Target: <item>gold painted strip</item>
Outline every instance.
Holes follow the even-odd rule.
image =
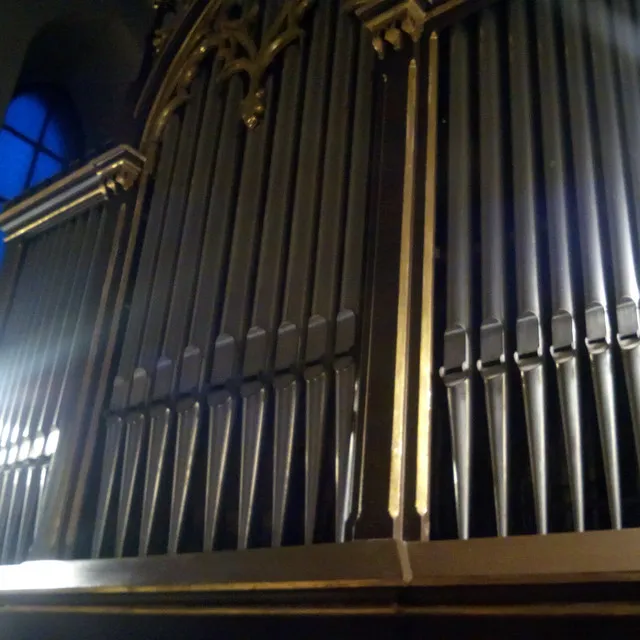
[[[0,606],[0,614],[48,614],[65,615],[74,614],[89,615],[200,616],[289,616],[305,616],[394,615],[471,616],[492,617],[496,616],[523,617],[543,616],[548,617],[603,616],[638,616],[640,612],[640,603],[629,601],[604,602],[568,602],[522,604],[414,605],[400,605],[393,602],[376,606],[348,605],[343,606],[283,605],[267,606],[263,605],[209,606],[196,607],[192,606],[142,605],[11,605]]]
[[[103,185],[96,188],[64,206],[59,208],[27,225],[21,227],[12,234],[6,236],[4,242],[8,242],[34,230],[50,222],[54,219],[72,210],[76,209],[84,211],[88,210],[92,206],[103,202],[108,199],[107,188]]]
[[[0,602],[5,599],[7,593],[11,596],[27,597],[29,595],[83,595],[152,594],[174,594],[273,591],[294,591],[299,590],[312,591],[321,591],[331,589],[392,588],[405,586],[400,580],[368,578],[354,579],[311,580],[289,580],[275,581],[265,580],[184,584],[166,584],[162,583],[138,585],[127,582],[127,576],[121,576],[122,579],[117,584],[76,587],[40,585],[33,589],[27,587],[8,590],[0,589]],[[109,563],[114,560],[104,560]],[[38,578],[34,578],[34,585]]]
[[[640,603],[632,602],[605,602],[567,602],[548,603],[480,605],[476,604],[462,605],[422,605],[403,607],[401,613],[415,615],[491,617],[497,616],[522,617],[531,617],[535,616],[546,617],[605,616],[638,616],[640,612]]]
[[[438,34],[435,32],[430,35],[429,48],[429,77],[428,81],[426,175],[422,289],[419,392],[416,493],[416,509],[422,520],[421,529],[421,540],[428,540],[430,533],[430,514],[429,510],[431,459],[433,358],[433,316],[436,198],[437,142],[439,46]]]
[[[404,490],[404,476],[405,446],[407,422],[407,399],[411,294],[411,268],[413,249],[415,167],[415,156],[417,84],[417,61],[413,59],[409,62],[408,73],[405,156],[399,276],[399,288],[395,374],[389,502],[389,513],[394,521],[394,537],[398,539],[402,537],[402,530],[401,514]]]
[[[398,612],[398,608],[394,604],[373,606],[351,605],[347,604],[343,606],[284,605],[264,606],[239,605],[233,606],[205,606],[201,607],[187,606],[146,606],[136,605],[132,606],[88,605],[64,605],[60,606],[52,605],[12,605],[0,606],[0,614],[22,614],[29,613],[99,615],[190,616],[297,616],[322,616],[376,615],[387,616]]]

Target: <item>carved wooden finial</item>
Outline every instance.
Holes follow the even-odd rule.
[[[347,11],[351,11],[360,18],[364,25],[372,34],[372,43],[379,56],[384,58],[385,48],[385,43],[390,44],[396,51],[402,47],[403,35],[409,36],[413,42],[417,42],[422,34],[427,15],[425,10],[426,0],[406,0],[402,1],[392,0],[343,0],[343,8]]]

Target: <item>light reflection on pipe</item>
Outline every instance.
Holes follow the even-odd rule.
[[[76,587],[80,581],[82,576],[73,562],[50,560],[28,562],[18,565],[9,565],[0,567],[0,592],[31,591],[38,591],[50,589],[60,589]]]

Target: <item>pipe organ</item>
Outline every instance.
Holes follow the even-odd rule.
[[[249,132],[238,116],[243,82],[236,76],[223,86],[215,81],[216,59],[195,78],[184,113],[172,115],[164,134],[129,311],[106,416],[102,468],[92,553],[98,557],[106,547],[111,503],[116,502],[113,553],[119,557],[128,547],[144,556],[153,549],[174,553],[180,551],[345,539],[354,475],[353,409],[357,374],[356,336],[360,317],[371,112],[370,88],[373,54],[370,44],[349,16],[328,3],[319,7],[303,45],[286,49],[280,74],[267,80],[264,121]],[[265,12],[265,25],[273,18],[271,6]],[[173,477],[170,486],[162,487],[165,475]]]
[[[636,69],[628,46],[634,18],[629,3],[583,5],[570,2],[511,2],[491,6],[439,34],[440,83],[448,89],[439,102],[439,156],[436,168],[436,225],[442,226],[443,298],[441,317],[443,353],[440,375],[447,395],[441,422],[449,425],[455,492],[448,488],[456,508],[442,504],[437,535],[473,536],[475,518],[478,534],[565,531],[636,526],[637,457],[635,451],[636,400],[637,292],[633,160]],[[450,486],[445,460],[439,457],[438,482]],[[495,510],[496,529],[482,515]],[[444,389],[434,382],[434,396]]]
[[[334,1],[285,0],[261,3],[198,0],[160,4],[154,64],[136,110],[141,133],[136,149],[123,145],[7,208],[0,221],[8,241],[0,288],[0,554],[8,582],[41,559],[59,558],[98,573],[101,567],[128,567],[122,586],[98,577],[99,589],[176,587],[166,575],[188,569],[180,588],[212,583],[192,568],[195,560],[245,568],[248,556],[265,562],[264,576],[237,567],[238,584],[372,586],[504,581],[580,581],[593,571],[616,574],[616,545],[638,539],[640,434],[639,196],[640,66],[636,55],[640,8],[634,0]],[[483,555],[524,557],[517,568],[486,568]],[[295,578],[269,577],[274,564],[296,558]],[[305,574],[305,557],[328,563]],[[612,560],[590,570],[588,555]],[[574,543],[583,551],[570,561],[563,554]]]

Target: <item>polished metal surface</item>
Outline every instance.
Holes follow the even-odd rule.
[[[120,275],[126,283],[126,275],[133,259],[131,248],[126,246],[124,240],[126,229],[134,232],[140,220],[134,207],[132,215],[129,198],[113,204],[115,214],[103,217],[104,231],[95,239],[96,265],[87,287],[88,294],[76,324],[67,361],[72,366],[64,372],[64,391],[55,410],[56,425],[65,424],[65,437],[56,439],[55,455],[46,469],[46,483],[43,488],[30,557],[44,557],[58,553],[62,546],[69,547],[65,539],[74,537],[87,487],[85,481],[92,458],[82,455],[86,447],[91,451],[96,435],[96,426],[101,414],[116,337],[117,320],[124,304],[125,286],[117,281]],[[147,174],[143,171],[141,183],[146,183]],[[77,378],[69,377],[70,371],[78,374]]]
[[[304,536],[305,544],[310,544],[314,542],[319,501],[321,464],[325,442],[327,415],[328,383],[328,376],[322,365],[309,368],[305,373],[306,400],[305,405],[305,434],[306,438],[305,465],[305,496],[304,519]]]
[[[352,499],[354,486],[355,464],[355,441],[356,437],[354,404],[356,399],[356,372],[355,363],[352,358],[342,358],[334,364],[335,390],[335,495],[336,499],[335,514],[335,541],[341,543],[347,541],[347,527],[352,511]]]
[[[137,268],[138,277],[129,303],[130,310],[122,345],[118,370],[112,381],[110,408],[121,411],[128,405],[139,346],[144,326],[149,299],[152,289],[153,276],[162,229],[166,200],[170,186],[170,178],[175,158],[175,152],[180,123],[173,119],[168,126],[157,173],[158,188],[154,191],[147,214],[147,231],[144,238]],[[138,372],[141,382],[146,381],[144,369]]]
[[[344,203],[348,195],[349,183],[344,177],[348,175],[349,159],[349,141],[350,113],[343,105],[355,103],[355,96],[353,91],[358,69],[354,65],[348,66],[341,62],[348,59],[354,60],[358,54],[358,36],[349,20],[339,19],[336,27],[334,55],[327,120],[327,134],[323,173],[323,183],[317,233],[317,242],[312,299],[306,339],[305,358],[310,363],[332,354],[334,350],[336,329],[334,320],[338,311],[337,307],[342,267],[341,261],[335,259],[344,243],[345,215]]]
[[[273,509],[271,533],[271,544],[275,547],[281,547],[286,519],[289,509],[289,498],[292,482],[293,449],[296,436],[296,420],[299,404],[299,384],[296,378],[290,374],[277,377],[274,383],[275,405],[275,426],[273,454]]]
[[[516,351],[515,358],[521,371],[535,507],[536,526],[539,533],[548,533],[548,527],[547,418],[546,377],[544,367],[544,354],[545,344],[542,331],[542,314],[540,280],[539,222],[537,218],[534,170],[534,146],[529,42],[525,0],[515,0],[508,4],[509,66],[511,121],[516,259],[518,267],[516,271],[517,287]]]
[[[552,317],[551,324],[551,354],[555,362],[566,449],[573,514],[573,524],[576,531],[584,531],[584,483],[582,429],[582,393],[578,376],[578,338],[575,323],[575,280],[572,273],[571,256],[571,242],[572,232],[567,203],[567,174],[563,140],[566,133],[560,111],[560,81],[556,54],[558,47],[554,25],[554,4],[544,0],[536,4],[537,49],[540,89],[545,97],[541,104],[546,207],[551,230],[548,234],[551,278]]]
[[[622,90],[618,90],[617,94],[622,110],[621,118],[624,128],[626,145],[624,145],[628,160],[629,172],[629,195],[636,204],[640,199],[640,159],[638,142],[640,141],[640,124],[636,116],[640,107],[640,81],[637,71],[637,58],[634,54],[634,48],[636,40],[636,25],[634,19],[634,0],[613,0],[610,25],[610,34],[615,44],[612,53],[619,69],[620,86]],[[631,209],[634,214],[636,229],[640,220],[640,208],[632,205]]]
[[[444,362],[439,372],[447,388],[451,434],[458,534],[461,539],[469,538],[470,515],[472,430],[473,410],[473,370],[471,366],[472,351],[471,336],[472,284],[471,257],[472,249],[471,226],[471,168],[468,150],[470,142],[470,117],[469,38],[465,26],[455,26],[452,31],[450,45],[451,71],[452,69],[449,110],[450,129],[448,154],[449,180],[447,226],[450,245],[447,275],[447,316],[444,337]]]
[[[564,49],[571,137],[576,185],[578,232],[580,236],[585,304],[586,345],[591,359],[592,375],[603,456],[611,524],[616,530],[622,526],[616,399],[619,392],[615,387],[611,347],[611,322],[609,313],[605,275],[603,238],[600,233],[598,198],[596,193],[594,156],[588,98],[585,53],[581,27],[582,21],[579,6],[563,2],[561,9],[565,45]]]
[[[509,413],[510,392],[507,367],[511,365],[507,357],[506,332],[506,276],[504,180],[501,158],[503,142],[503,111],[500,101],[501,87],[500,80],[497,14],[490,8],[483,11],[480,17],[479,33],[480,135],[481,173],[480,177],[482,264],[482,323],[480,327],[480,358],[477,365],[484,381],[493,474],[497,532],[501,537],[509,534],[509,440],[510,436]]]
[[[263,385],[258,382],[246,383],[241,390],[242,400],[241,433],[240,492],[238,507],[238,549],[246,549],[250,546],[252,530],[256,519],[256,494],[265,428],[265,407],[267,400],[267,393]]]
[[[173,413],[167,406],[159,405],[153,405],[149,411],[148,443],[146,453],[146,466],[144,480],[144,491],[142,499],[142,509],[139,539],[139,555],[145,555],[149,554],[153,533],[157,525],[156,521],[161,483],[166,473],[167,457],[168,457],[169,431],[172,423]],[[140,424],[140,431],[143,432],[144,428]]]
[[[223,59],[197,65],[195,77],[188,80],[189,101],[178,109],[172,104],[154,150],[155,180],[144,183],[149,192],[137,199],[136,211],[147,216],[135,276],[106,419],[139,415],[144,434],[136,443],[139,456],[126,456],[130,435],[125,438],[121,466],[102,484],[124,484],[119,524],[101,504],[98,528],[117,531],[116,553],[135,554],[134,538],[140,554],[297,543],[351,537],[359,437],[354,406],[358,381],[358,340],[362,311],[370,145],[372,137],[374,54],[354,20],[331,3],[321,3],[310,21],[310,37],[288,47],[281,61],[290,74],[265,76],[264,116],[260,125],[248,133],[236,116],[243,89],[239,77],[218,84]],[[278,6],[267,5],[259,23],[263,37],[273,37],[272,25],[283,17]],[[335,501],[327,518],[323,486],[329,480]],[[125,515],[139,502],[142,512],[140,520]],[[170,499],[170,514],[162,504]]]
[[[624,161],[621,116],[615,92],[614,73],[614,60],[609,36],[613,36],[611,11],[605,5],[599,4],[587,12],[588,48],[594,75],[598,80],[594,86],[597,119],[599,134],[599,148],[602,165],[604,195],[603,212],[606,216],[611,247],[617,323],[617,341],[621,347],[635,439],[637,459],[640,463],[640,352],[638,348],[640,344],[640,292],[637,273],[638,263],[638,247],[632,242],[636,231],[632,225],[632,203],[629,197],[626,181]]]
[[[118,504],[115,544],[115,557],[122,557],[124,553],[132,516],[134,493],[141,488],[136,485],[141,465],[142,449],[145,438],[145,416],[140,413],[133,413],[127,417],[125,425],[124,446],[122,461],[121,480]]]
[[[207,474],[205,500],[204,550],[208,551],[215,548],[217,534],[221,517],[221,507],[223,491],[227,480],[229,451],[231,431],[235,421],[236,402],[226,390],[211,394],[208,398],[209,414],[207,451]]]
[[[100,489],[97,497],[95,523],[94,528],[92,550],[92,557],[96,558],[100,557],[105,539],[105,531],[111,502],[116,494],[115,484],[119,458],[121,454],[124,424],[122,418],[115,416],[108,420],[107,425],[102,463]]]
[[[187,398],[179,403],[177,409],[177,419],[175,453],[173,471],[173,477],[167,551],[171,554],[178,553],[185,520],[185,515],[190,489],[190,484],[199,429],[201,410],[200,402]]]

